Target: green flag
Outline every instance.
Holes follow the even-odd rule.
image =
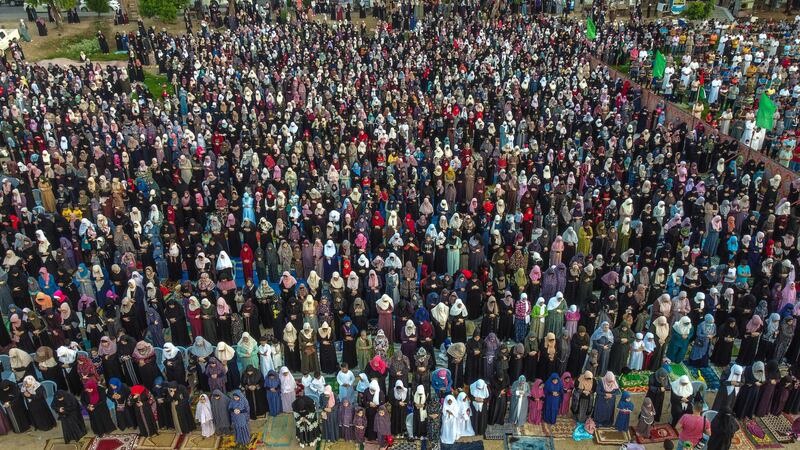
[[[701,85],[699,88],[698,97],[697,101],[705,103],[706,101],[706,93],[705,88]]]
[[[762,93],[759,101],[759,105],[756,118],[756,126],[770,130],[772,130],[774,126],[773,116],[777,108],[774,102],[764,93]]]
[[[591,17],[587,17],[586,24],[586,35],[589,40],[595,40],[596,36],[596,27],[594,22]]]
[[[660,51],[656,50],[655,59],[653,66],[653,77],[660,78],[664,76],[666,65],[666,60],[663,55]]]

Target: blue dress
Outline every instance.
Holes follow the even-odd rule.
[[[628,431],[630,424],[630,415],[634,408],[633,404],[630,400],[630,392],[623,392],[621,399],[618,405],[618,414],[615,423],[615,427],[618,431],[623,432]]]
[[[231,393],[231,400],[228,405],[228,409],[230,414],[231,423],[235,436],[235,440],[237,444],[248,445],[251,439],[249,424],[249,405],[244,396],[240,390],[236,390]],[[234,410],[239,410],[238,414]]]
[[[268,403],[269,415],[275,417],[282,413],[281,390],[280,381],[278,378],[277,374],[274,370],[270,370],[265,381],[266,394]]]
[[[545,398],[543,415],[543,419],[546,423],[555,424],[557,419],[558,414],[564,395],[564,391],[562,382],[560,378],[557,374],[553,373],[545,384],[544,386]]]
[[[597,391],[595,403],[595,408],[593,416],[595,422],[598,427],[608,427],[612,425],[614,421],[614,417],[616,398],[620,391],[617,389],[611,392],[611,398],[605,398],[605,391],[603,382],[601,381],[597,383]]]
[[[250,221],[251,224],[255,224],[257,223],[255,218],[253,197],[251,197],[249,193],[245,192],[243,196],[242,203],[242,224],[245,221]]]
[[[686,339],[684,338],[673,330],[671,339],[668,345],[666,356],[672,363],[681,363],[685,358],[689,343],[695,333],[692,329]]]

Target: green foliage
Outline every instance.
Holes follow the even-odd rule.
[[[144,17],[149,18],[155,17],[168,22],[174,22],[179,11],[186,7],[189,1],[190,0],[139,0],[139,11]]]
[[[74,8],[77,6],[78,2],[77,0],[28,0],[28,4],[35,7],[46,5],[57,7],[62,11]]]
[[[47,55],[46,59],[63,58],[79,61],[82,51],[91,61],[127,61],[128,57],[127,53],[116,53],[102,54],[97,39],[94,34],[98,28],[109,34],[104,26],[100,26],[95,29],[90,29],[85,33],[60,40],[55,46],[51,52]]]
[[[87,0],[87,6],[90,11],[95,12],[99,15],[102,13],[106,13],[110,11],[109,0]]]
[[[714,0],[705,0],[688,3],[686,10],[681,14],[686,18],[690,20],[704,20],[710,17],[715,7]]]
[[[172,94],[172,85],[168,81],[166,75],[155,75],[145,71],[144,84],[154,99],[161,99],[162,92],[164,91],[163,85],[166,85],[166,90],[168,94]]]

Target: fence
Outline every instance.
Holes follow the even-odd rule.
[[[607,68],[613,79],[621,78],[630,82],[631,86],[641,90],[641,106],[651,112],[661,103],[664,107],[666,120],[670,122],[686,123],[690,130],[700,123],[704,125],[707,133],[712,133],[718,136],[721,142],[736,141],[738,146],[738,154],[746,160],[752,160],[758,163],[763,161],[767,178],[780,173],[782,180],[780,191],[781,195],[786,196],[789,190],[789,184],[799,175],[783,166],[767,155],[759,151],[750,148],[728,135],[724,134],[701,119],[695,118],[692,114],[672,103],[667,101],[663,97],[633,81],[626,75],[616,70],[594,57],[589,57],[592,67],[601,66]]]

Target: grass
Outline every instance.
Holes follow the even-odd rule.
[[[628,75],[630,70],[630,62],[626,62],[625,64],[619,65],[612,65],[611,67],[615,70],[616,70],[623,74]]]
[[[52,51],[47,54],[45,59],[63,58],[80,61],[82,51],[91,61],[127,61],[129,56],[125,53],[111,53],[105,54],[101,52],[96,35],[97,30],[102,31],[108,37],[110,32],[107,24],[99,21],[90,26],[85,32],[59,40],[57,45]]]
[[[173,94],[171,85],[168,81],[166,75],[153,74],[149,72],[145,72],[144,84],[150,92],[153,97],[157,99],[160,98],[163,90],[162,85],[166,84],[167,86],[166,90],[170,95]]]

